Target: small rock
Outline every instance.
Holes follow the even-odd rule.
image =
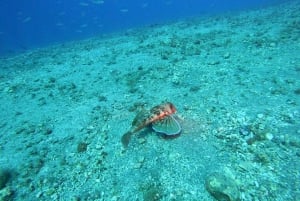
[[[103,96],[104,95],[99,95],[98,97],[98,101],[101,102],[102,102],[105,101],[103,102],[107,101],[107,97]]]
[[[238,187],[235,181],[229,177],[227,177],[219,173],[214,173],[206,178],[205,185],[207,190],[213,197],[219,201],[240,201],[240,193],[238,189]]]
[[[146,141],[146,139],[144,138],[139,138],[138,140],[139,144],[144,144]]]
[[[261,113],[257,115],[257,118],[262,119],[264,116],[264,114],[261,114]]]
[[[10,175],[9,171],[5,170],[0,168],[0,189],[4,188],[9,180],[10,176]]]
[[[49,135],[54,131],[50,128],[46,128],[44,131],[45,136],[46,135]]]
[[[80,197],[76,196],[75,196],[71,198],[71,201],[80,201],[81,200]]]
[[[223,55],[224,59],[228,59],[230,57],[230,53],[228,52]]]
[[[88,144],[84,142],[79,142],[77,146],[77,152],[80,153],[85,152],[87,149]]]
[[[196,92],[200,90],[200,87],[198,86],[193,86],[191,87],[190,88],[190,92]]]
[[[143,163],[139,162],[138,162],[134,164],[133,167],[135,169],[140,169],[142,167]]]
[[[220,64],[220,61],[218,60],[210,60],[212,61],[208,61],[208,65],[216,65]]]
[[[300,148],[300,139],[299,139],[295,136],[289,136],[289,145],[295,147]]]
[[[140,156],[142,157],[139,157],[138,162],[143,163],[145,161],[145,157],[144,156]]]
[[[248,125],[244,125],[240,127],[239,130],[239,134],[244,137],[247,136],[249,136],[251,133],[252,132],[250,126]]]
[[[272,133],[267,133],[266,132],[265,137],[267,140],[272,140],[274,137]]]
[[[114,196],[113,197],[112,196],[110,200],[112,201],[116,201],[120,199],[119,198],[118,196]]]
[[[42,196],[43,192],[41,191],[39,191],[35,196],[37,197],[35,198],[40,198]]]
[[[238,170],[242,171],[243,172],[249,172],[249,171],[251,168],[251,163],[247,162],[242,162],[238,164]]]
[[[3,201],[10,200],[11,196],[12,198],[13,193],[12,189],[10,187],[6,187],[0,190],[0,200]]]

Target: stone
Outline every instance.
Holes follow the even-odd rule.
[[[87,149],[88,144],[84,142],[79,142],[77,146],[77,152],[80,153],[85,152]]]
[[[231,178],[224,175],[220,173],[213,173],[206,178],[205,185],[206,189],[216,200],[221,201],[240,201],[240,193],[237,185],[235,181]]]
[[[220,64],[220,61],[218,60],[210,60],[212,61],[208,61],[208,65],[216,65]]]
[[[223,55],[224,59],[226,59],[230,58],[230,54],[231,53],[227,52]]]
[[[268,133],[265,134],[265,137],[266,139],[271,141],[274,137],[273,134],[268,132]]]
[[[295,147],[300,148],[300,139],[298,139],[297,135],[290,135],[289,138],[289,145]]]
[[[2,201],[11,200],[13,193],[12,189],[10,188],[12,187],[6,187],[0,190],[0,200]]]
[[[264,118],[264,114],[261,114],[261,113],[257,115],[257,118],[261,119]]]
[[[9,180],[10,176],[10,175],[9,171],[5,170],[0,168],[0,189],[4,188]]]

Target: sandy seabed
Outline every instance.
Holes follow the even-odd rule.
[[[211,201],[215,200],[242,201],[289,201],[300,200],[300,32],[300,4],[296,0],[270,8],[223,15],[189,19],[168,24],[129,30],[122,33],[52,46],[1,59],[0,82],[0,200],[113,200]],[[123,148],[119,138],[130,129],[132,120],[141,108],[148,109],[165,101],[169,101],[176,105],[183,132],[176,139],[165,139],[147,127],[133,137],[127,149]]]

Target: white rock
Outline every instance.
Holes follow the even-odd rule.
[[[256,116],[260,119],[261,119],[265,116],[263,114],[259,114]]]
[[[274,137],[272,133],[266,133],[265,136],[267,140],[272,140],[273,138]]]

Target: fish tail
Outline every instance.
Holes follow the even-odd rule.
[[[130,141],[131,137],[133,133],[134,132],[129,131],[124,134],[123,135],[121,139],[121,141],[124,147],[127,148]]]

